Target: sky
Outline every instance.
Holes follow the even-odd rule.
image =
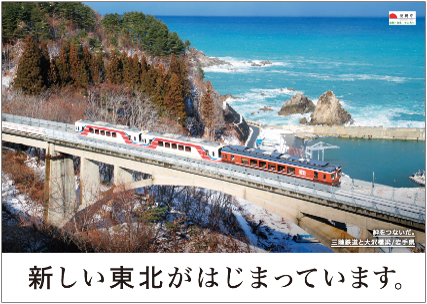
[[[87,5],[91,7],[103,15],[109,13],[114,13],[123,14],[124,12],[137,11],[156,16],[279,16],[302,17],[383,17],[388,18],[389,11],[416,11],[416,17],[425,17],[425,2],[83,2]]]

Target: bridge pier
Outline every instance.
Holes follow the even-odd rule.
[[[127,184],[129,184],[133,182],[133,178],[132,171],[121,167],[117,165],[114,165],[114,185],[117,186]]]
[[[45,202],[45,220],[54,225],[60,227],[66,223],[67,220],[73,216],[77,207],[75,182],[73,160],[73,156],[56,152],[55,149],[54,144],[49,143],[46,155],[46,167],[45,171],[47,191],[47,202]]]
[[[81,207],[79,208],[84,208],[92,204],[98,200],[99,196],[100,188],[100,184],[99,163],[82,156],[80,166],[80,201]]]

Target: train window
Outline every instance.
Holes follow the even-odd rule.
[[[249,165],[249,161],[248,158],[243,158],[243,156],[241,160],[242,164]]]
[[[139,134],[139,142],[143,141],[142,140],[141,134]]]
[[[341,170],[338,172],[340,177],[341,177]]]
[[[106,131],[106,136],[111,136],[111,133],[108,131]]]
[[[158,144],[159,147],[163,147],[164,146],[162,141],[159,141]]]
[[[289,174],[295,174],[295,168],[291,167],[288,167],[287,172]]]
[[[318,179],[318,172],[314,172],[314,179]]]
[[[286,172],[286,167],[284,166],[279,165],[278,167],[278,171]]]
[[[268,166],[269,169],[272,170],[278,170],[276,168],[276,164],[273,164],[269,163]]]
[[[262,168],[266,168],[267,166],[266,162],[262,161],[259,161],[259,167]]]
[[[209,150],[206,150],[206,156],[209,156]]]
[[[221,159],[221,149],[219,149],[218,155]]]
[[[177,145],[176,144],[172,144],[172,149],[177,149]]]
[[[100,133],[101,135],[105,135],[105,131],[101,130]]]
[[[250,162],[250,166],[257,166],[257,160],[255,160],[251,159]]]
[[[332,174],[331,176],[331,180],[334,180],[335,178],[335,174]]]
[[[99,130],[97,129],[95,129],[95,134],[98,134],[99,136]]]
[[[183,151],[184,149],[185,148],[181,145],[179,145],[178,148],[178,150]]]
[[[170,143],[166,142],[165,141],[165,146],[166,148],[170,148]]]
[[[134,136],[134,140],[136,143],[137,138],[136,140],[136,136]]]
[[[149,140],[149,144],[151,145],[152,141],[153,140]]]
[[[131,140],[131,136],[129,135],[128,134],[128,139]]]
[[[231,155],[231,161],[234,162],[235,160],[235,159],[234,155]]]
[[[112,137],[115,138],[117,137],[117,134],[114,132],[112,132]]]
[[[213,158],[215,156],[215,152],[213,150],[212,154]]]
[[[191,152],[191,147],[185,147],[185,151],[187,152]]]
[[[326,175],[324,174],[323,176],[323,180],[326,180]]]
[[[94,129],[93,128],[89,128],[89,132],[92,133],[94,133]]]

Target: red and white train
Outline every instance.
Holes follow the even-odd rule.
[[[341,171],[341,166],[332,165],[327,162],[302,158],[283,153],[266,151],[242,146],[225,146],[219,143],[171,134],[164,134],[156,132],[144,131],[126,126],[120,125],[115,125],[103,122],[95,122],[87,120],[80,120],[75,123],[75,131],[82,136],[141,147],[175,155],[197,159],[201,159],[214,162],[224,162],[246,167],[302,179],[335,186],[340,185]]]

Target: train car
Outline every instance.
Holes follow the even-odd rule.
[[[140,137],[140,130],[136,128],[131,128],[127,126],[119,125],[115,125],[108,123],[99,121],[95,122],[87,120],[80,120],[75,123],[75,130],[77,134],[91,138],[113,142],[132,145],[140,145],[141,138]]]
[[[221,162],[221,152],[222,144],[195,138],[190,138],[173,134],[164,134],[156,132],[146,131],[142,131],[136,128],[131,128],[127,126],[119,125],[115,125],[103,122],[95,122],[87,120],[80,120],[75,123],[75,130],[77,134],[91,138],[124,144],[139,146],[161,152],[197,159],[201,159],[216,162]]]
[[[222,161],[242,166],[259,169],[265,171],[289,176],[321,183],[336,186],[340,185],[341,171],[341,166],[337,166],[324,161],[310,159],[306,159],[286,154],[276,152],[238,146],[227,146],[222,148],[221,155]]]
[[[238,165],[289,176],[335,186],[340,185],[341,171],[341,167],[322,161],[314,160],[310,160],[274,151],[268,151],[240,146],[223,146],[222,144],[195,138],[190,138],[179,135],[171,134],[164,134],[156,132],[144,131],[126,126],[109,124],[104,122],[94,122],[87,120],[80,120],[75,123],[76,133],[91,138],[141,147],[179,156],[215,162],[226,162]]]

